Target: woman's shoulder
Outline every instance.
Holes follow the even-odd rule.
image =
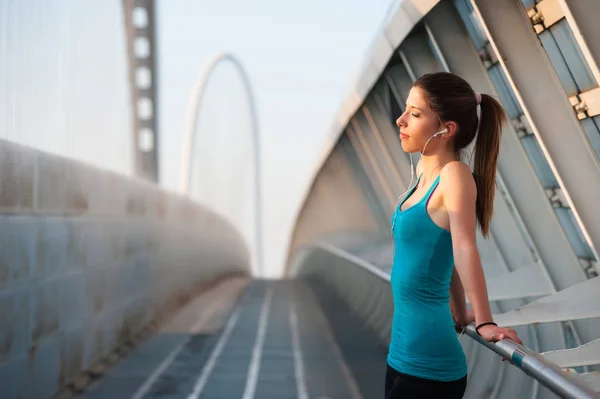
[[[476,186],[473,174],[468,165],[460,161],[453,161],[444,165],[440,174],[440,184],[443,184],[444,189],[444,193],[472,196],[470,195],[476,195]]]
[[[461,161],[451,161],[443,166],[440,175],[442,179],[445,176],[449,177],[458,178],[470,177],[472,180],[472,173],[468,165]]]

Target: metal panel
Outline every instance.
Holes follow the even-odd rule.
[[[569,288],[524,306],[516,310],[494,316],[494,320],[500,325],[507,326],[514,326],[525,325],[535,323],[544,323],[592,318],[596,318],[600,317],[600,309],[597,304],[600,303],[600,277],[596,277],[573,286]]]
[[[550,351],[541,353],[547,360],[556,364],[561,368],[585,366],[590,365],[600,364],[600,338],[575,348],[562,350]]]
[[[518,270],[494,278],[490,278],[486,280],[488,291],[489,300],[494,301],[510,299],[518,299],[523,298],[549,295],[555,292],[547,277],[546,271],[536,264],[529,266],[524,265]]]
[[[494,46],[501,55],[500,61],[510,76],[511,81],[529,117],[535,125],[535,133],[561,185],[565,190],[569,202],[587,239],[591,244],[597,259],[600,246],[600,214],[596,210],[596,199],[600,197],[600,185],[588,184],[582,186],[581,181],[597,181],[600,177],[600,163],[589,147],[587,137],[571,108],[570,104],[554,74],[554,70],[549,63],[520,5],[508,0],[474,0],[491,36]]]

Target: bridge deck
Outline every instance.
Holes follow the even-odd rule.
[[[232,280],[220,284],[194,300],[180,312],[166,325],[92,385],[82,398],[96,399],[145,398],[161,399],[226,398],[370,398],[383,396],[383,381],[385,369],[385,349],[372,333],[363,329],[341,302],[321,286],[298,281]]]

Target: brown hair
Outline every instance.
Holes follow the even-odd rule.
[[[475,93],[469,84],[463,79],[456,75],[444,72],[423,75],[413,85],[423,91],[429,106],[437,115],[441,122],[455,122],[458,126],[454,139],[454,148],[458,156],[476,137],[474,157],[474,177],[477,189],[476,215],[484,237],[488,236],[493,210],[493,204],[495,192],[495,180],[496,168],[502,125],[506,118],[503,108],[494,98],[486,94],[481,94],[481,110],[478,128],[477,102]]]

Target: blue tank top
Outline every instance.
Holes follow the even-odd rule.
[[[418,177],[417,183],[395,210],[392,219],[395,249],[391,275],[391,287],[393,296],[394,310],[390,344],[387,359],[389,366],[402,373],[428,379],[443,381],[452,381],[464,377],[467,373],[466,359],[461,345],[456,334],[449,304],[450,295],[449,291],[452,272],[454,264],[451,235],[448,231],[437,226],[430,218],[425,207],[439,182],[439,175],[435,180],[423,198],[404,211],[400,210],[404,202],[413,194],[422,176]]]

